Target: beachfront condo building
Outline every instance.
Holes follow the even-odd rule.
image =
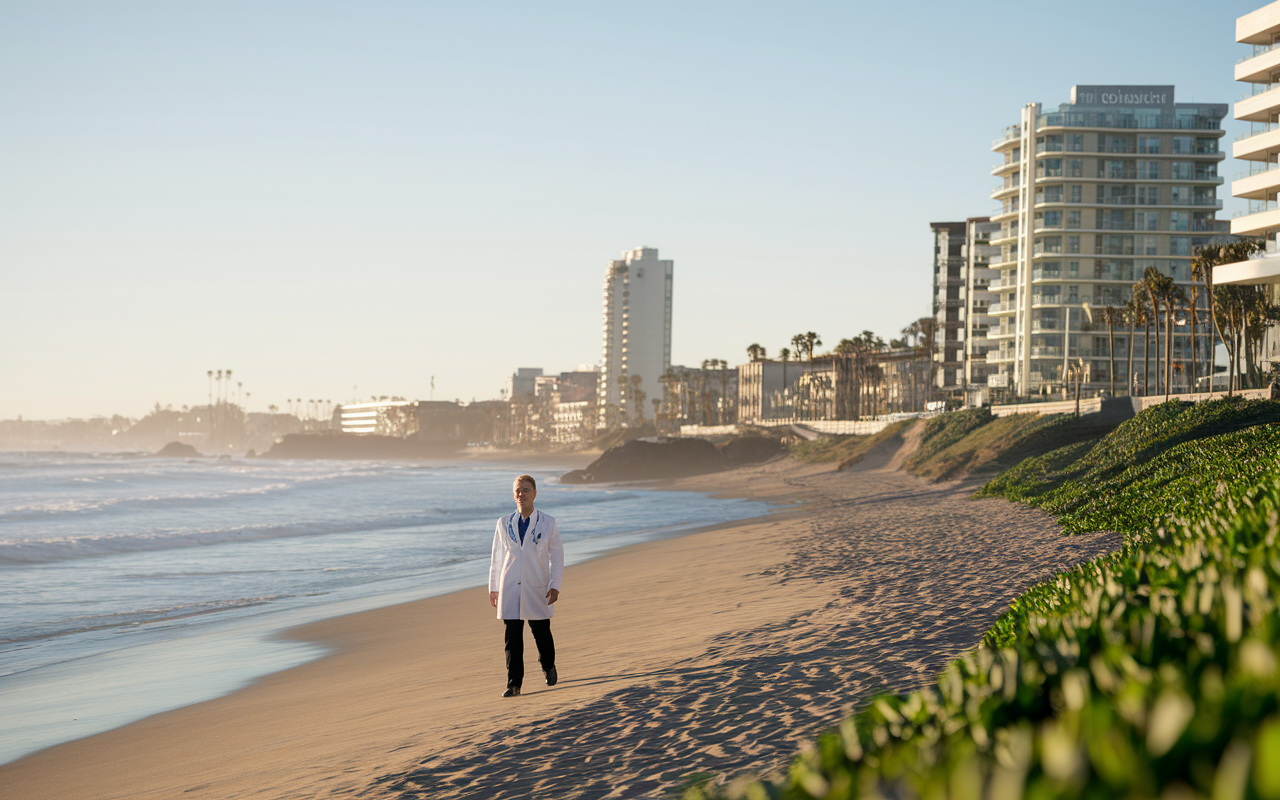
[[[992,327],[999,324],[991,315],[991,307],[995,302],[1000,276],[999,271],[991,268],[991,263],[1000,250],[990,242],[1001,228],[1000,223],[991,221],[989,217],[975,217],[966,220],[966,235],[964,251],[965,283],[964,373],[963,378],[967,404],[980,405],[989,401],[988,376],[995,373],[995,368],[987,363],[986,355],[995,345],[988,335]]]
[[[986,402],[987,373],[986,352],[992,346],[987,334],[992,321],[988,313],[993,297],[991,285],[1000,275],[989,267],[992,254],[999,251],[989,243],[993,234],[1001,227],[986,217],[975,217],[962,222],[931,222],[934,239],[934,256],[932,301],[934,345],[933,350],[933,383],[944,396],[964,396],[971,405]]]
[[[932,313],[934,319],[933,376],[934,385],[945,393],[952,393],[960,388],[963,380],[964,285],[964,249],[966,226],[964,222],[931,222],[934,239],[934,253]]]
[[[622,258],[609,262],[604,282],[603,349],[597,396],[600,407],[597,423],[602,427],[637,423],[644,419],[653,420],[653,401],[663,399],[662,377],[671,365],[671,335],[673,284],[673,260],[659,260],[657,248],[641,247],[623,253]]]
[[[1230,221],[1232,234],[1265,238],[1265,249],[1250,260],[1216,267],[1213,282],[1220,285],[1266,285],[1272,303],[1280,302],[1280,248],[1277,244],[1277,233],[1280,229],[1280,75],[1280,2],[1275,2],[1236,20],[1236,41],[1250,47],[1235,66],[1235,80],[1246,85],[1248,91],[1234,106],[1234,118],[1250,123],[1247,134],[1233,143],[1232,155],[1244,162],[1231,187],[1232,195],[1247,200],[1246,212]],[[1263,347],[1264,358],[1272,363],[1280,362],[1280,331],[1273,325],[1267,332]]]
[[[1226,231],[1214,216],[1220,208],[1218,163],[1226,157],[1219,147],[1226,104],[1176,103],[1173,85],[1127,86],[1080,85],[1072,88],[1070,102],[1047,111],[1038,103],[1028,104],[991,147],[1001,160],[991,173],[1002,181],[991,196],[1002,204],[989,220],[1001,224],[989,242],[1000,249],[987,266],[1000,274],[989,314],[996,322],[988,332],[986,363],[998,368],[991,385],[1004,381],[1017,396],[1062,390],[1079,375],[1088,389],[1101,390],[1110,386],[1109,329],[1103,309],[1124,307],[1148,267],[1167,275],[1205,309],[1205,292],[1195,290],[1191,274],[1192,249]],[[1143,366],[1143,327],[1138,325],[1134,374],[1127,369],[1128,328],[1110,324],[1116,351],[1116,392],[1156,384],[1156,371]],[[1185,366],[1190,361],[1202,375],[1209,359],[1191,355],[1192,325],[1181,316],[1174,325],[1175,388],[1192,380]],[[1196,315],[1196,353],[1203,353],[1211,340],[1204,312]]]

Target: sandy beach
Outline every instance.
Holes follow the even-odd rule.
[[[774,770],[784,767],[795,747],[880,691],[911,689],[929,681],[943,662],[974,646],[1009,601],[1031,584],[1120,543],[1117,536],[1064,537],[1043,513],[999,500],[969,501],[970,484],[928,484],[894,469],[893,454],[884,451],[849,473],[782,460],[662,486],[770,500],[781,505],[771,516],[626,548],[568,569],[554,623],[561,683],[543,687],[531,642],[524,696],[504,701],[501,632],[483,587],[316,623],[290,632],[292,637],[329,644],[333,655],[265,679],[226,697],[158,715],[113,731],[50,748],[0,768],[0,798],[300,798],[323,797],[627,798],[664,796],[692,774]]]

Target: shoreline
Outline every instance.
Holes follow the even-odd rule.
[[[293,630],[337,618],[430,599],[481,586],[484,578],[473,557],[458,563],[446,563],[413,579],[397,578],[346,596],[314,596],[318,603],[289,604],[244,616],[210,618],[204,625],[169,636],[162,632],[95,651],[8,674],[3,685],[7,700],[0,704],[0,717],[8,717],[7,730],[0,731],[0,767],[55,747],[119,729],[144,719],[228,696],[273,675],[329,656],[331,648],[290,634]],[[592,535],[569,542],[568,564],[582,564],[639,543],[673,538],[769,515],[765,505],[732,507],[698,499],[685,517],[681,512],[653,515],[650,526],[615,532],[595,528]],[[548,464],[539,463],[526,466],[545,480],[553,476]],[[498,462],[477,462],[472,468],[501,475]],[[111,691],[81,689],[95,684],[112,686]],[[488,540],[485,536],[484,559],[488,557]],[[146,673],[145,681],[130,677]],[[748,516],[723,520],[735,514]]]
[[[830,465],[800,465],[786,460],[634,488],[697,491],[791,504],[769,516],[731,522],[620,548],[566,568],[565,592],[555,618],[561,682],[554,690],[541,686],[532,646],[525,695],[502,701],[501,635],[482,587],[310,623],[287,633],[289,638],[329,646],[331,653],[212,701],[168,711],[108,732],[45,749],[0,768],[8,797],[147,797],[336,796],[365,791],[372,796],[600,796],[607,785],[630,797],[666,792],[692,771],[776,770],[790,756],[798,740],[834,723],[849,707],[881,689],[907,689],[929,679],[945,660],[972,647],[1011,599],[1033,582],[1111,546],[1103,537],[1061,537],[1047,516],[1000,501],[969,501],[962,487],[926,484],[899,472],[833,472]],[[940,510],[953,517],[954,530],[928,531]],[[938,550],[957,556],[960,564],[938,562]]]

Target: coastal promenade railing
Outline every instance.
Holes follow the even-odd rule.
[[[1169,400],[1178,400],[1184,402],[1200,402],[1212,399],[1218,399],[1228,396],[1224,391],[1169,395]],[[1154,395],[1152,396],[1131,398],[1135,413],[1167,401],[1163,395]],[[1270,399],[1270,387],[1256,389],[1238,390],[1233,394],[1248,399]]]
[[[997,405],[990,407],[994,416],[1001,417],[1017,414],[1033,413],[1043,415],[1069,413],[1075,413],[1075,400]],[[1166,397],[1162,394],[1142,397],[1136,396],[1128,398],[1135,414],[1143,410],[1166,402]],[[1228,396],[1225,391],[1169,395],[1168,400],[1177,400],[1183,402],[1199,402]],[[1249,399],[1268,399],[1270,395],[1269,387],[1260,389],[1236,390],[1235,395]],[[1101,410],[1101,399],[1096,397],[1080,400],[1080,414],[1094,413]]]
[[[685,425],[680,426],[680,435],[692,437],[735,434],[745,427],[772,428],[798,426],[821,434],[846,435],[871,435],[879,432],[894,422],[916,416],[933,416],[929,413],[887,415],[871,420],[810,420],[789,418],[779,419],[756,420],[740,425],[721,425],[717,426]]]
[[[1059,401],[1032,403],[993,405],[991,409],[993,415],[999,417],[1031,413],[1043,415],[1069,413],[1075,413],[1075,399],[1065,401]],[[1080,400],[1080,413],[1084,414],[1097,412],[1101,410],[1101,398],[1086,398]]]

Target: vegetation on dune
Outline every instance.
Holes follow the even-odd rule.
[[[961,438],[940,449],[935,448],[928,456],[912,460],[908,468],[915,476],[937,481],[973,475],[989,475],[1033,457],[1056,449],[1067,444],[1093,443],[1115,427],[1115,423],[1095,419],[1094,415],[1079,417],[1064,414],[1048,415],[1021,414],[991,419],[988,423],[972,429]]]
[[[1101,557],[1026,592],[987,636],[987,646],[951,663],[931,688],[898,697],[882,697],[820,739],[793,762],[788,779],[780,784],[754,783],[739,796],[785,798],[1001,796],[1046,798],[1179,797],[1280,797],[1280,485],[1273,479],[1237,502],[1221,501],[1203,520],[1136,537],[1121,552]],[[706,784],[686,790],[688,800],[726,796]]]
[[[1280,403],[1231,397],[1193,405],[1170,402],[1151,408],[1127,421],[1090,448],[1078,443],[1024,461],[1008,470],[980,490],[977,496],[998,496],[1035,505],[1058,517],[1068,533],[1097,530],[1140,531],[1169,518],[1192,519],[1225,492],[1239,493],[1255,486],[1275,468],[1280,440]]]
[[[736,783],[730,788],[704,783],[685,790],[686,800],[717,798],[983,797],[1086,798],[1156,797],[1280,798],[1280,477],[1275,473],[1280,442],[1280,403],[1232,398],[1193,406],[1170,403],[1149,409],[1098,440],[1079,441],[1029,457],[988,484],[982,494],[1024,500],[1059,515],[1069,530],[1118,530],[1127,533],[1124,549],[1092,560],[1022,594],[988,633],[981,647],[948,665],[932,687],[905,695],[880,697],[803,751],[781,782]],[[1041,449],[1071,423],[1056,420],[1007,431]],[[974,427],[932,456],[938,456],[979,429]]]
[[[970,432],[989,423],[994,419],[989,409],[984,407],[953,412],[939,415],[925,420],[919,448],[906,462],[905,467],[912,472],[931,458],[967,436]]]
[[[854,464],[881,443],[900,435],[918,421],[914,419],[907,419],[889,425],[881,431],[872,435],[838,435],[826,436],[810,441],[799,442],[791,447],[790,456],[806,463],[839,463],[839,469],[845,469]]]

